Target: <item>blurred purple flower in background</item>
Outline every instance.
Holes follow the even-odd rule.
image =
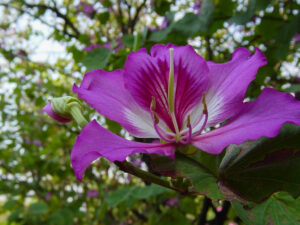
[[[295,42],[295,44],[299,44],[300,42],[300,34],[298,33],[296,34],[295,34],[293,38]]]
[[[52,193],[51,192],[47,192],[46,197],[45,195],[45,200],[48,201],[52,198]]]
[[[179,200],[176,198],[171,198],[173,199],[169,199],[164,203],[167,205],[171,207],[177,206],[179,204]]]
[[[95,11],[94,7],[92,5],[82,1],[80,1],[80,3],[75,7],[77,11],[82,11],[86,16],[91,18],[94,15]]]
[[[199,1],[196,1],[193,8],[197,15],[200,15],[201,11],[202,1],[198,0]]]
[[[92,198],[97,198],[98,196],[98,191],[94,189],[90,189],[92,190],[88,190],[87,195],[87,197]]]
[[[91,51],[97,48],[100,48],[102,46],[99,44],[91,44],[91,45],[83,49],[86,51]]]

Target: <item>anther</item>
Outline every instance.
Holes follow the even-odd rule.
[[[191,139],[192,135],[192,128],[190,122],[190,115],[188,115],[187,120],[188,133],[186,137],[186,140],[184,141],[182,140],[179,142],[185,145],[189,143]]]
[[[152,111],[154,111],[156,108],[156,102],[154,96],[152,96],[151,106],[150,106]]]
[[[203,114],[208,114],[207,106],[205,96],[206,98],[206,94],[207,93],[203,92],[202,97],[203,110]]]

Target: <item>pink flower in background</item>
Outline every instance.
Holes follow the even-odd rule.
[[[91,51],[97,48],[100,48],[102,46],[99,44],[91,44],[91,45],[83,49],[86,51]]]
[[[299,44],[300,42],[300,34],[297,33],[293,38],[296,44]]]
[[[179,200],[176,198],[171,198],[173,199],[169,199],[164,203],[167,205],[173,207],[179,204]]]
[[[98,191],[94,189],[90,189],[92,190],[88,190],[87,195],[87,197],[92,198],[97,198],[98,196]]]
[[[273,137],[278,134],[283,123],[291,123],[300,125],[300,102],[295,100],[291,94],[282,93],[270,88],[263,89],[261,95],[253,102],[244,102],[244,97],[248,86],[255,77],[258,69],[266,63],[266,58],[260,50],[256,49],[254,54],[244,48],[238,48],[234,53],[231,61],[224,63],[217,63],[206,61],[193,50],[192,46],[158,45],[153,46],[148,54],[146,48],[130,53],[126,60],[124,68],[109,72],[102,70],[94,70],[87,73],[79,87],[74,85],[73,90],[81,98],[97,110],[102,115],[121,124],[126,130],[134,136],[142,138],[154,138],[161,139],[165,143],[140,143],[127,140],[105,129],[94,120],[85,126],[77,138],[71,154],[71,162],[77,178],[81,180],[85,170],[91,162],[100,157],[104,157],[111,161],[124,161],[128,155],[136,153],[160,154],[174,158],[174,151],[178,145],[192,145],[211,154],[220,154],[224,148],[231,144],[240,144],[247,140],[256,140],[262,136]],[[224,125],[210,131],[206,129],[218,125],[226,120]]]
[[[51,192],[47,192],[46,197],[45,195],[45,200],[48,201],[52,198],[52,193]]]
[[[202,3],[202,1],[198,1],[200,0],[196,1],[194,7],[193,8],[197,15],[201,15],[200,14]]]
[[[82,1],[80,1],[80,2],[75,8],[77,9],[75,10],[82,11],[86,16],[91,17],[94,15],[95,11],[94,7],[92,5]]]

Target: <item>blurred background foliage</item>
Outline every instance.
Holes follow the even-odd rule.
[[[149,50],[155,43],[171,43],[179,45],[191,44],[207,61],[224,62],[229,60],[233,51],[238,47],[245,47],[251,50],[257,47],[263,50],[268,60],[268,64],[259,70],[258,76],[248,89],[247,96],[251,99],[258,96],[262,87],[273,87],[281,91],[292,92],[299,100],[300,86],[299,64],[300,22],[300,0],[206,0],[200,1],[178,0],[87,0],[83,1],[63,0],[0,0],[0,163],[0,224],[48,224],[58,225],[81,224],[221,224],[299,224],[300,201],[282,193],[276,193],[269,200],[258,207],[245,210],[239,202],[233,202],[233,207],[226,201],[213,201],[203,196],[185,196],[159,186],[145,182],[121,171],[114,165],[103,159],[96,161],[86,173],[83,182],[77,181],[70,165],[70,151],[76,137],[81,130],[73,123],[66,125],[57,124],[41,111],[49,98],[67,95],[72,95],[72,85],[81,81],[85,72],[89,70],[102,68],[109,71],[122,68],[129,52],[143,47]],[[98,115],[87,106],[85,112],[87,118],[97,118],[100,123],[119,135],[129,137],[127,133],[117,124]],[[128,159],[136,166],[152,171],[149,156],[137,155]]]

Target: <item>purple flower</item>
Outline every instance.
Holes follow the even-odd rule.
[[[167,205],[173,207],[177,205],[178,205],[179,202],[177,198],[171,198],[173,199],[169,199],[164,203]]]
[[[47,113],[51,118],[61,123],[67,123],[72,121],[72,119],[68,118],[66,118],[55,112],[54,111],[51,105],[51,103],[48,103],[43,109],[43,111]]]
[[[99,44],[91,44],[91,45],[83,49],[86,51],[91,51],[97,48],[100,48],[102,46]]]
[[[201,15],[200,14],[202,3],[202,1],[199,1],[199,0],[195,2],[195,4],[193,8],[195,11],[197,15]]]
[[[295,34],[293,38],[295,42],[295,44],[299,44],[300,42],[300,34],[296,33],[298,34]]]
[[[146,49],[130,53],[126,60],[124,68],[109,72],[102,70],[89,71],[84,77],[80,87],[73,85],[73,91],[80,97],[106,117],[119,123],[134,136],[144,138],[153,138],[162,139],[165,143],[139,143],[124,139],[105,129],[94,120],[85,126],[77,138],[71,154],[71,162],[77,178],[82,179],[83,173],[90,163],[100,157],[104,157],[111,161],[124,161],[128,155],[136,153],[160,154],[174,158],[174,151],[178,145],[192,145],[211,154],[220,154],[224,148],[231,144],[240,144],[247,140],[256,140],[262,136],[273,137],[278,134],[283,123],[291,123],[300,125],[300,102],[295,100],[289,93],[282,93],[270,88],[265,88],[257,99],[251,102],[244,102],[245,93],[249,84],[255,77],[258,69],[267,63],[264,54],[257,48],[254,54],[244,48],[238,48],[234,53],[231,61],[224,63],[207,62],[195,52],[191,46],[159,45],[152,46],[149,56]],[[206,129],[217,125],[228,120],[223,126],[209,131]]]
[[[47,192],[46,197],[45,195],[45,200],[48,201],[52,198],[52,193],[51,192]]]
[[[94,189],[90,190],[88,190],[87,195],[87,197],[92,198],[97,198],[98,196],[98,191]]]
[[[92,5],[85,2],[80,1],[80,2],[76,7],[75,6],[76,10],[81,10],[86,16],[91,17],[94,15],[95,11],[94,7]]]

